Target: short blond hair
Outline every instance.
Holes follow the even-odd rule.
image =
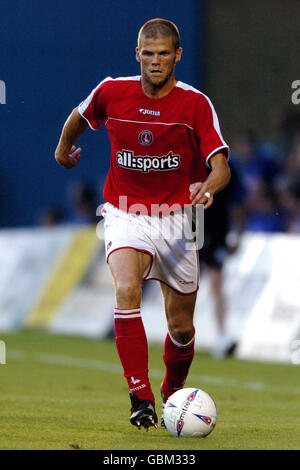
[[[165,38],[172,36],[175,49],[176,51],[180,46],[180,36],[179,31],[176,25],[171,21],[159,18],[155,18],[148,21],[142,26],[138,34],[138,39],[137,44],[140,48],[141,37],[155,39],[161,37]]]

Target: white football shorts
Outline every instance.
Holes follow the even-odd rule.
[[[109,203],[105,203],[101,212],[104,218],[105,240],[106,258],[108,263],[109,256],[116,250],[130,248],[147,253],[151,256],[151,262],[144,274],[143,280],[155,279],[167,285],[182,294],[190,294],[198,290],[199,278],[199,266],[196,245],[191,235],[190,223],[187,216],[181,211],[174,213],[174,215],[152,216],[128,213],[116,207]]]

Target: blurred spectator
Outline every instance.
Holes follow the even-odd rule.
[[[240,159],[246,187],[245,208],[246,214],[245,229],[249,231],[278,232],[286,231],[289,217],[286,205],[284,199],[283,189],[286,185],[285,176],[286,169],[284,163],[287,160],[284,157],[284,148],[279,142],[283,135],[281,130],[283,127],[282,120],[284,115],[280,115],[280,120],[277,115],[277,122],[272,124],[272,135],[273,141],[268,138],[263,140],[258,138],[257,133],[252,130],[245,131],[239,134],[235,139],[233,143],[234,149],[238,154]]]
[[[41,217],[41,222],[40,220],[41,225],[48,227],[51,227],[59,225],[65,222],[66,220],[64,212],[58,207],[54,206],[53,206],[44,210]]]
[[[296,181],[300,176],[300,132],[294,135],[292,140],[291,141],[291,147],[290,152],[286,158],[285,171],[286,178],[292,182]]]
[[[98,204],[96,196],[96,192],[94,186],[91,182],[80,182],[71,188],[70,195],[72,205],[72,209],[71,222],[77,224],[95,224],[100,220],[96,216],[96,212]]]
[[[231,179],[229,184],[221,193],[214,196],[214,204],[204,212],[204,244],[203,248],[199,250],[200,274],[205,270],[209,278],[211,288],[218,335],[213,354],[217,358],[222,358],[233,353],[236,345],[234,339],[228,335],[226,327],[226,317],[227,309],[223,286],[223,265],[229,254],[235,253],[238,248],[239,239],[243,230],[244,222],[244,205],[245,189],[238,161],[232,152],[229,163],[231,171]]]
[[[247,211],[247,217],[245,229],[251,231],[274,232],[282,232],[286,230],[287,224],[287,214],[285,209],[281,206],[280,199],[276,191],[274,184],[260,177],[256,182],[252,192],[248,197],[246,201]]]
[[[287,231],[293,233],[300,233],[300,176],[297,181],[292,184],[289,190],[290,206],[290,215],[289,222],[287,227]]]
[[[215,195],[213,206],[205,212],[205,238],[204,247],[199,251],[200,273],[205,268],[210,281],[218,331],[218,337],[213,353],[215,357],[222,358],[234,351],[235,345],[234,339],[229,336],[226,331],[226,304],[223,288],[223,265],[228,256],[238,250],[239,238],[243,231],[281,232],[300,233],[300,113],[292,111],[287,111],[282,108],[275,108],[270,112],[269,133],[263,137],[253,128],[242,131],[232,140],[232,149],[230,159],[232,177],[229,185],[219,196]]]
[[[282,169],[281,159],[282,159],[281,151],[275,142],[268,140],[260,140],[255,129],[247,129],[236,136],[233,140],[233,149],[237,154],[240,161],[244,176],[247,189],[250,193],[254,190],[253,186],[259,178],[270,181],[274,181],[281,173]]]
[[[287,159],[285,171],[281,181],[280,191],[280,195],[283,205],[287,208],[288,215],[287,232],[300,233],[300,133],[295,135],[292,142],[291,151]]]
[[[278,136],[274,136],[274,140],[278,142],[283,149],[285,155],[291,153],[292,144],[295,136],[300,134],[300,115],[299,111],[297,111],[293,110],[287,110],[282,112],[282,118],[280,123],[278,127]]]

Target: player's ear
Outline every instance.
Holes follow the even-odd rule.
[[[180,61],[181,59],[182,54],[183,50],[180,46],[176,51],[176,57],[175,61],[176,63]]]
[[[139,50],[137,46],[136,48],[136,59],[139,63],[140,61]]]

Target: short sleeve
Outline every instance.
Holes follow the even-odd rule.
[[[200,149],[199,149],[207,164],[209,167],[209,159],[217,152],[223,150],[226,154],[228,159],[229,153],[229,147],[224,140],[220,130],[219,121],[215,110],[209,98],[202,94],[199,98],[196,115],[196,120],[195,129],[199,142]]]
[[[78,110],[81,116],[85,119],[92,130],[98,130],[101,124],[106,118],[106,108],[105,87],[105,83],[110,80],[112,80],[111,77],[107,77],[107,78],[98,84],[92,91],[84,101],[82,101],[78,107]]]

